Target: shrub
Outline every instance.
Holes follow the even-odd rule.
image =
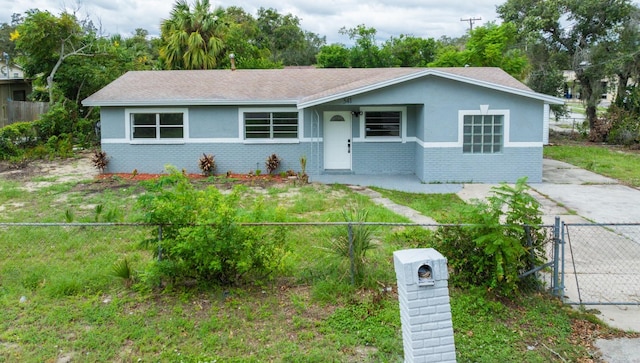
[[[29,122],[17,122],[0,129],[0,157],[3,159],[9,159],[12,157],[20,156],[26,148],[31,147],[35,144],[36,134],[33,124]]]
[[[203,174],[203,175],[208,176],[213,175],[215,172],[216,167],[215,160],[214,156],[210,154],[208,155],[204,153],[203,152],[203,156],[199,159],[199,167]]]
[[[610,107],[606,117],[610,120],[611,127],[606,138],[607,142],[611,144],[632,145],[638,143],[640,140],[640,122],[637,117],[638,116],[614,105]]]
[[[298,177],[301,183],[305,184],[308,183],[309,177],[306,172],[307,163],[307,159],[304,155],[300,157],[300,161],[301,171]]]
[[[268,157],[265,163],[266,171],[267,169],[268,174],[272,174],[279,166],[281,161],[278,156],[274,153]]]
[[[41,115],[41,118],[33,123],[39,139],[42,140],[47,140],[52,136],[56,136],[67,133],[72,133],[73,129],[73,111],[61,103],[55,103],[46,114]]]
[[[477,202],[470,205],[462,214],[464,226],[448,226],[440,227],[433,237],[434,247],[447,257],[452,270],[451,277],[452,284],[463,287],[472,286],[483,286],[503,295],[513,295],[518,289],[537,286],[538,282],[533,274],[521,280],[518,276],[532,267],[540,265],[544,257],[545,234],[541,228],[540,205],[534,197],[527,193],[526,178],[520,178],[513,187],[503,184],[492,189],[492,194],[487,198],[487,202]]]
[[[195,189],[188,179],[174,168],[169,168],[169,175],[147,184],[147,192],[139,198],[139,206],[145,214],[144,222],[162,225],[162,239],[158,240],[156,230],[150,239],[144,242],[156,253],[158,260],[151,269],[163,279],[183,280],[194,279],[201,282],[213,282],[225,285],[265,279],[270,277],[283,268],[283,262],[287,254],[284,228],[269,228],[262,226],[240,226],[240,222],[260,222],[265,219],[266,211],[261,201],[255,202],[250,210],[239,210],[240,189],[236,188],[229,194],[223,194],[213,186],[202,190]],[[282,211],[276,210],[274,219],[281,219]]]
[[[77,120],[74,126],[74,130],[75,142],[83,147],[88,148],[99,144],[100,138],[99,129],[96,124],[96,120],[89,119],[85,118],[81,118]]]
[[[342,215],[345,222],[351,222],[351,224],[340,228],[339,236],[331,240],[331,251],[350,261],[350,266],[353,280],[357,285],[363,281],[366,263],[366,255],[368,251],[376,247],[372,242],[372,226],[361,223],[367,222],[368,215],[368,211],[362,208],[358,205],[353,205],[342,210]]]
[[[109,162],[109,159],[106,152],[104,151],[99,150],[95,149],[92,156],[91,160],[95,168],[96,167],[102,174]]]
[[[57,156],[64,158],[73,156],[73,146],[71,134],[62,134],[58,136],[55,135],[50,137],[45,144],[45,148],[50,158]]]

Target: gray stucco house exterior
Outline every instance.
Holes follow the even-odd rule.
[[[304,155],[307,159],[307,171],[311,176],[324,173],[383,174],[414,174],[425,183],[468,182],[513,182],[524,175],[532,182],[542,181],[542,149],[548,137],[549,104],[563,104],[562,99],[536,93],[499,68],[455,68],[316,69],[163,71],[139,71],[127,73],[83,101],[84,106],[100,106],[102,148],[111,159],[106,172],[162,173],[167,164],[192,172],[199,172],[198,160],[203,153],[215,155],[218,173],[232,172],[242,173],[265,168],[264,161],[274,152],[283,160],[278,171],[300,170],[299,159]]]

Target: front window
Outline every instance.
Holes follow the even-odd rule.
[[[132,139],[180,139],[184,138],[184,113],[131,113]]]
[[[365,114],[365,137],[400,137],[402,133],[400,133],[402,117],[402,112],[398,111],[367,111]]]
[[[298,137],[298,112],[244,112],[245,139],[290,139]]]
[[[504,129],[504,115],[465,115],[463,122],[463,153],[498,153],[502,152]]]

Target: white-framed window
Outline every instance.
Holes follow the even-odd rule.
[[[164,143],[181,142],[187,138],[188,130],[188,114],[186,109],[150,109],[141,108],[137,109],[128,109],[125,111],[127,122],[128,139],[132,142],[151,143]]]
[[[300,112],[294,108],[285,108],[281,109],[240,109],[241,127],[241,133],[246,141],[254,141],[261,142],[265,141],[276,142],[289,142],[298,141],[300,129]]]
[[[377,141],[400,141],[405,139],[406,133],[406,107],[368,107],[362,108],[361,125],[361,134],[365,139]]]
[[[500,114],[476,114],[474,115],[468,114],[463,116],[463,153],[480,154],[484,154],[499,153],[503,152],[505,129],[505,116]]]

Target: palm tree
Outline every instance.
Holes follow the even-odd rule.
[[[174,5],[170,18],[163,21],[161,25],[161,35],[163,43],[160,49],[160,57],[166,69],[213,69],[218,66],[224,53],[225,44],[222,39],[226,27],[223,20],[224,10],[220,7],[211,12],[209,0],[196,0],[192,11],[186,0],[178,0]]]

